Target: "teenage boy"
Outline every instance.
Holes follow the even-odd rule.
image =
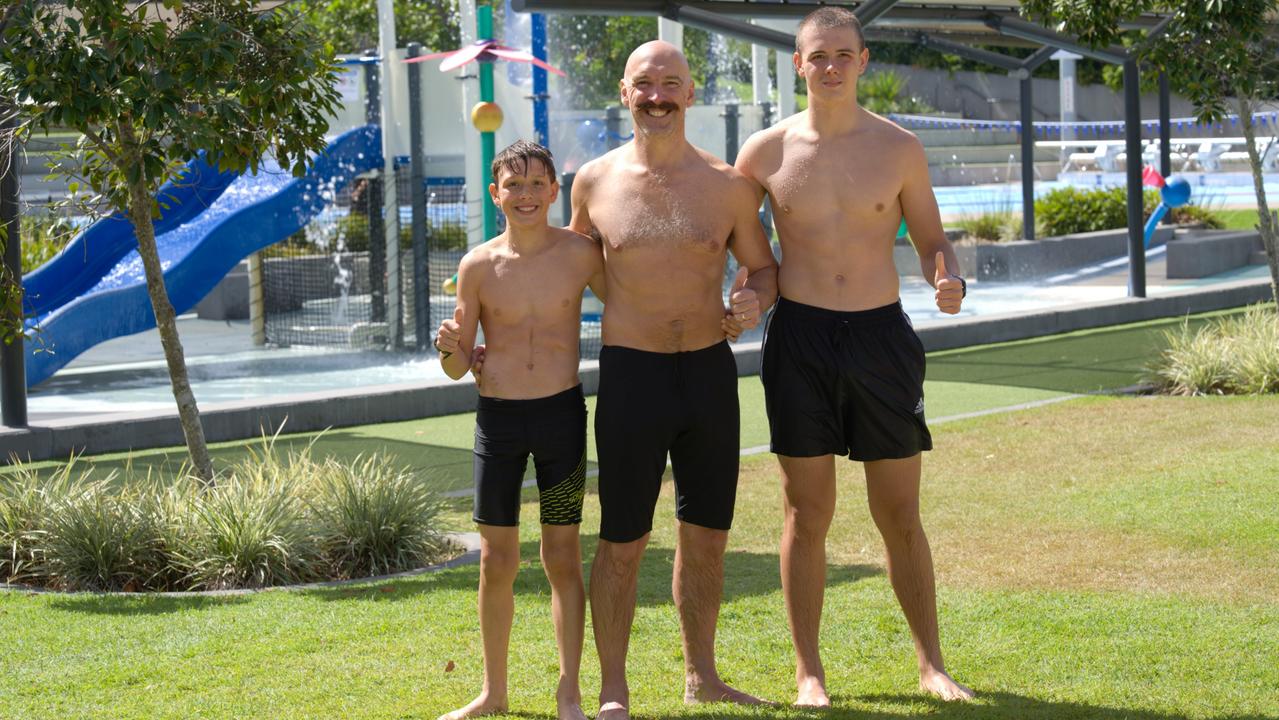
[[[559,653],[558,718],[584,720],[578,675],[583,642],[585,597],[578,539],[585,487],[586,409],[578,374],[581,299],[588,285],[603,299],[603,261],[599,246],[586,236],[548,225],[547,215],[559,192],[551,152],[537,144],[521,140],[503,150],[493,161],[490,194],[507,218],[507,231],[468,252],[459,266],[455,317],[442,323],[436,341],[444,371],[459,380],[478,359],[475,346],[478,324],[484,331],[483,373],[477,380],[479,393],[474,450],[474,518],[481,532],[479,607],[484,667],[484,689],[471,703],[440,718],[452,720],[508,711],[507,656],[514,611],[513,583],[518,570],[520,492],[528,456],[534,456],[542,529],[541,559],[552,590],[552,611]]]

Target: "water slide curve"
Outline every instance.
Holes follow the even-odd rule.
[[[319,155],[303,177],[297,178],[271,161],[264,161],[257,174],[220,173],[199,158],[188,164],[183,180],[160,190],[159,199],[171,207],[156,224],[156,240],[171,304],[179,315],[191,309],[243,258],[304,228],[354,176],[381,166],[380,131],[376,126],[363,126],[340,135]],[[34,314],[27,326],[36,328],[27,342],[26,374],[28,387],[35,386],[97,343],[154,328],[155,321],[131,224],[113,215],[94,224],[58,256],[23,279]]]

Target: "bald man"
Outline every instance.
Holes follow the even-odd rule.
[[[809,14],[798,26],[794,67],[807,83],[809,109],[752,136],[743,148],[736,166],[770,196],[783,255],[779,278],[781,297],[768,326],[761,364],[773,449],[780,461],[785,512],[781,551],[782,584],[797,660],[797,705],[829,706],[818,642],[825,577],[825,539],[835,511],[835,454],[863,462],[871,514],[886,544],[889,577],[913,635],[922,689],[946,700],[967,700],[973,693],[947,675],[940,650],[932,559],[918,510],[922,452],[932,447],[924,416],[924,350],[901,306],[892,245],[904,216],[925,277],[934,284],[936,305],[944,313],[958,313],[965,291],[952,248],[943,231],[922,145],[913,134],[857,105],[857,82],[869,59],[858,17],[841,7],[824,7]]]
[[[755,325],[776,296],[776,263],[757,216],[758,201],[751,183],[723,161],[691,145],[685,138],[685,116],[694,99],[694,88],[683,53],[667,42],[649,42],[637,48],[628,60],[619,96],[634,118],[634,140],[581,167],[573,187],[571,229],[595,237],[602,246],[609,297],[604,311],[599,393],[595,420],[602,516],[599,542],[591,573],[590,596],[595,639],[601,666],[600,720],[629,718],[629,694],[624,665],[636,601],[637,572],[650,533],[668,453],[674,473],[678,532],[672,593],[680,616],[686,675],[685,702],[759,703],[759,699],[729,687],[718,676],[713,651],[722,588],[723,557],[733,514],[739,459],[739,420],[736,365],[726,338]],[[722,285],[728,251],[741,266],[725,308]]]

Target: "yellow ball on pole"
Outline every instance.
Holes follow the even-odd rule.
[[[471,112],[471,120],[474,127],[481,132],[495,132],[503,123],[503,114],[501,109],[495,102],[480,102],[475,105]]]

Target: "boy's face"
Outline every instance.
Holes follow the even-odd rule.
[[[797,72],[805,79],[809,96],[831,101],[844,100],[855,96],[858,79],[865,71],[869,58],[868,50],[862,47],[855,30],[845,27],[828,28],[808,27],[801,33],[799,45],[800,51],[793,54],[793,62]]]
[[[545,165],[537,159],[528,159],[522,174],[513,172],[504,166],[498,170],[497,182],[490,184],[489,191],[494,203],[503,211],[509,225],[521,228],[529,228],[547,224],[548,211],[558,196],[558,184],[555,178],[547,173]]]

